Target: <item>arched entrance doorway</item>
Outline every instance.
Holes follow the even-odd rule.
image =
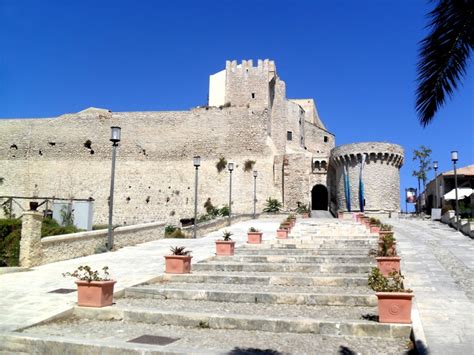
[[[328,191],[326,187],[323,185],[319,184],[314,186],[311,192],[311,206],[312,210],[328,210]]]

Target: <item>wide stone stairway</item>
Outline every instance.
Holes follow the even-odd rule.
[[[396,324],[381,324],[377,322],[377,301],[373,291],[367,287],[367,275],[374,262],[373,258],[368,256],[369,249],[375,247],[377,236],[369,234],[364,227],[352,221],[303,219],[298,221],[288,239],[278,239],[269,235],[261,245],[248,244],[237,249],[232,257],[216,256],[192,265],[192,274],[177,275],[163,274],[151,282],[126,289],[122,297],[117,298],[114,306],[100,309],[76,307],[72,316],[24,330],[21,336],[39,353],[73,354],[78,353],[124,354],[128,353],[165,354],[306,354],[400,354],[405,353],[412,326]]]

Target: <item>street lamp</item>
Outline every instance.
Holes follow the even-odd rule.
[[[253,208],[253,219],[257,218],[256,217],[256,200],[257,202],[256,195],[256,181],[258,174],[257,170],[253,171],[254,183],[254,191]]]
[[[194,223],[193,234],[193,238],[196,238],[197,232],[197,209],[198,189],[198,169],[200,165],[201,160],[200,156],[195,156],[193,159],[193,164],[195,168],[195,186],[194,207]]]
[[[229,212],[228,221],[228,225],[231,225],[231,221],[232,203],[232,172],[234,169],[234,163],[230,162],[232,163],[228,163],[228,168],[230,176],[229,195]]]
[[[115,172],[116,150],[117,146],[121,139],[121,128],[116,126],[111,126],[111,136],[110,140],[113,144],[112,145],[112,158],[111,179],[109,199],[109,205],[108,228],[108,237],[107,248],[110,252],[113,248],[113,242],[114,244],[113,235],[113,229],[112,225],[113,215],[113,208],[114,186]]]
[[[435,208],[438,208],[438,201],[439,203],[438,194],[438,182],[437,177],[438,161],[434,161],[433,163],[433,167],[435,172]]]
[[[451,159],[453,163],[454,171],[455,188],[456,210],[456,228],[459,232],[460,227],[459,224],[459,215],[458,196],[458,191],[457,178],[456,163],[458,160],[458,152],[456,151],[452,151],[451,154]]]

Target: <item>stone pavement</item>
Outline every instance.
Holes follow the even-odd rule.
[[[30,328],[14,335],[0,335],[0,342],[7,351],[70,353],[107,353],[188,354],[193,353],[216,354],[244,354],[251,353],[284,354],[290,353],[301,354],[329,353],[400,354],[406,351],[411,325],[381,324],[375,321],[377,312],[375,295],[367,286],[367,273],[375,262],[367,253],[377,242],[377,236],[367,232],[366,228],[351,221],[340,221],[333,219],[308,219],[299,221],[289,239],[275,239],[276,221],[253,221],[236,224],[232,229],[235,241],[245,240],[247,228],[252,225],[264,231],[265,244],[237,246],[236,255],[231,257],[210,257],[214,252],[214,238],[205,237],[192,247],[200,256],[194,260],[191,274],[183,275],[161,274],[162,269],[152,268],[152,276],[161,275],[150,282],[126,288],[122,297],[118,297],[114,306],[101,309],[74,307],[74,316]],[[142,270],[149,270],[141,265],[136,253],[126,261],[115,265],[123,276],[129,270],[136,275],[135,266]],[[131,339],[145,336],[174,338],[170,344],[153,345],[129,343]],[[159,253],[155,250],[143,259],[145,264]],[[136,248],[149,250],[152,242]],[[203,254],[208,258],[196,263]],[[114,270],[113,259],[108,264]],[[120,282],[121,276],[117,271],[116,277]],[[210,247],[205,250],[204,241]],[[158,257],[166,253],[166,247]]]
[[[131,286],[148,281],[164,271],[164,255],[168,254],[171,246],[185,246],[192,251],[194,263],[214,255],[215,251],[214,240],[221,236],[223,230],[210,233],[205,238],[195,239],[164,239],[124,248],[111,253],[97,254],[85,257],[48,264],[34,268],[30,271],[6,274],[0,275],[0,332],[9,331],[45,320],[61,312],[65,312],[75,306],[77,298],[77,293],[65,294],[53,294],[47,292],[61,288],[76,288],[73,278],[63,278],[62,273],[73,270],[81,265],[89,265],[95,269],[99,269],[106,265],[110,268],[112,278],[118,280],[115,291],[119,291]],[[236,246],[244,244],[248,227],[253,226],[264,231],[267,239],[274,235],[280,220],[263,218],[239,223],[228,228],[234,235]]]
[[[393,224],[399,253],[402,257],[401,269],[406,278],[406,286],[414,290],[416,303],[430,354],[474,354],[474,253],[474,240],[438,222],[413,219],[388,219],[383,222]]]

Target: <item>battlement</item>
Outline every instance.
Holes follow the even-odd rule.
[[[240,64],[235,60],[230,61],[226,61],[226,71],[230,71],[233,73],[241,74],[248,73],[261,72],[259,73],[268,72],[276,72],[275,62],[271,60],[267,59],[262,60],[258,58],[257,66],[253,66],[253,59],[243,60]]]

